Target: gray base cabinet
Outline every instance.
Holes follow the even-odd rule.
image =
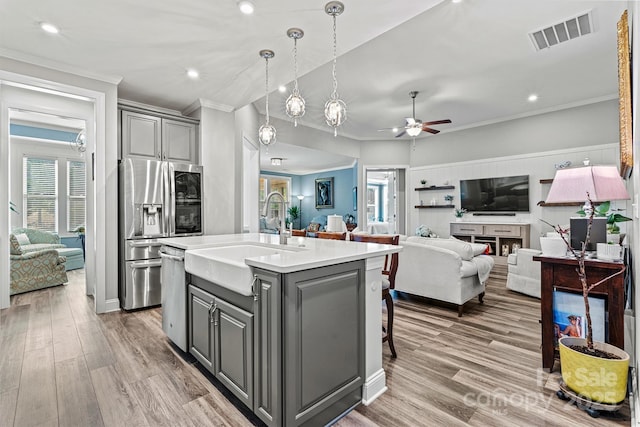
[[[211,372],[246,405],[251,407],[253,403],[253,314],[239,308],[197,287],[189,285],[189,326],[190,352],[195,356],[197,360]]]
[[[257,279],[254,288],[255,298],[230,295],[228,290],[199,278],[193,280],[199,286],[189,285],[189,351],[267,425],[274,426],[326,425],[361,402],[364,378],[365,320],[365,279],[364,260],[286,274],[281,274],[254,268]]]

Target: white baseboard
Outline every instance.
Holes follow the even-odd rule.
[[[385,370],[381,369],[372,375],[367,378],[363,386],[363,392],[362,403],[366,406],[370,405],[374,401],[387,390],[386,383],[386,376],[384,371]]]
[[[120,302],[118,298],[114,299],[110,299],[105,301],[105,312],[109,312],[118,311],[120,310]]]

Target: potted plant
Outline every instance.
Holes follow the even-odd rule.
[[[625,235],[620,233],[620,229],[617,224],[621,222],[631,221],[632,219],[616,212],[621,210],[620,209],[612,210],[610,208],[610,201],[606,201],[594,208],[594,216],[599,217],[607,217],[607,242],[617,243],[621,244],[624,239]],[[584,210],[577,211],[577,213],[582,216],[586,216]]]
[[[420,179],[420,183],[424,186],[426,186],[427,181],[426,179],[422,179],[421,181]]]
[[[19,210],[18,212],[17,207],[13,202],[10,201],[9,203],[9,207],[10,211],[15,212],[13,213],[19,214]]]
[[[454,215],[456,219],[457,223],[458,222],[462,221],[462,219],[467,210],[463,208],[457,209],[459,208],[455,208],[454,211]]]
[[[293,222],[299,218],[300,218],[300,212],[298,207],[296,206],[291,206],[288,210],[287,212],[289,216],[290,220],[289,222],[293,223]]]
[[[451,204],[452,200],[453,202],[454,196],[449,194],[448,194],[444,196],[445,203],[446,202],[448,203],[446,204]]]
[[[562,378],[567,387],[578,395],[595,402],[614,405],[623,401],[626,395],[626,391],[629,361],[629,355],[621,349],[610,344],[593,342],[592,323],[588,296],[591,290],[615,276],[624,272],[624,268],[609,276],[594,283],[589,283],[585,270],[586,247],[589,241],[592,222],[596,213],[593,209],[589,216],[586,237],[579,250],[573,249],[567,238],[567,230],[543,221],[552,227],[560,236],[571,253],[576,259],[578,264],[577,273],[582,289],[586,322],[586,338],[564,336],[559,339],[559,347]],[[587,192],[587,197],[591,205],[591,200]],[[563,393],[559,391],[559,396],[564,397]]]
[[[82,225],[75,228],[74,231],[77,234],[77,238],[80,240],[83,252],[83,258],[87,259],[86,258],[85,251],[85,227],[86,226]]]

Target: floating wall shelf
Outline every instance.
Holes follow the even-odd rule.
[[[448,186],[439,186],[419,187],[415,188],[415,191],[423,191],[438,190],[442,190],[455,189],[455,186],[451,185],[446,185]]]
[[[453,205],[416,205],[415,208],[421,208],[419,209],[426,208],[447,208],[452,209],[456,207]]]

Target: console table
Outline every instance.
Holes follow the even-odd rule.
[[[454,237],[476,243],[481,243],[488,244],[491,248],[492,254],[505,256],[509,255],[502,252],[502,245],[508,246],[508,252],[512,252],[514,243],[520,247],[529,248],[530,224],[526,223],[491,223],[469,222],[450,222],[450,235]]]
[[[561,258],[541,256],[535,256],[533,261],[541,261],[541,280],[542,368],[552,372],[556,353],[553,317],[553,290],[574,292],[579,291],[581,296],[582,286],[576,273],[577,260],[565,257]],[[620,274],[602,283],[591,291],[589,295],[605,297],[608,314],[608,337],[607,342],[624,350],[624,307],[625,301],[624,274]],[[624,263],[593,260],[586,260],[585,264],[588,283],[592,284],[611,275],[624,268]]]

